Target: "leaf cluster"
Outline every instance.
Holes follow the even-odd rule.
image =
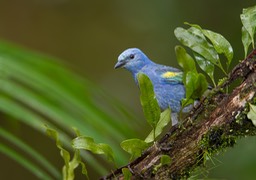
[[[177,39],[185,46],[192,50],[193,57],[189,55],[185,49],[181,46],[176,46],[175,49],[177,59],[179,64],[184,70],[184,75],[183,82],[186,88],[186,98],[182,102],[183,107],[184,107],[194,102],[194,99],[199,99],[203,94],[208,87],[209,86],[205,76],[201,73],[198,73],[196,68],[195,61],[204,73],[209,76],[215,87],[216,83],[214,77],[214,73],[215,67],[219,67],[226,76],[229,67],[233,57],[233,50],[231,45],[221,34],[202,28],[199,25],[186,23],[184,24],[191,26],[187,29],[179,27],[175,29],[174,33]],[[226,58],[226,71],[224,68],[220,58],[219,54],[223,54]]]

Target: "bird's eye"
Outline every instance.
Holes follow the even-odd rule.
[[[135,55],[134,57],[134,54],[130,54],[129,58],[132,59],[134,59]]]

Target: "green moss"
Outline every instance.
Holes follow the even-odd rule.
[[[194,169],[201,168],[205,165],[206,161],[210,159],[215,154],[225,151],[228,147],[232,147],[236,144],[236,140],[242,137],[249,136],[256,136],[256,127],[252,123],[247,117],[247,114],[249,110],[249,104],[246,104],[242,111],[238,113],[232,121],[227,125],[220,127],[214,127],[209,130],[207,134],[203,135],[203,136],[199,143],[200,149],[196,155],[196,163],[181,172],[176,174],[172,174],[170,178],[173,179],[185,179],[191,176],[189,175],[194,172]],[[204,101],[204,105],[208,111],[201,117],[197,117],[197,121],[203,120],[207,114],[211,112],[211,109],[215,109],[216,107],[210,104],[214,104],[210,98],[208,98]],[[254,98],[251,103],[256,105],[256,98]],[[224,98],[225,94],[220,94]]]
[[[228,147],[233,147],[236,142],[236,137],[231,133],[224,128],[218,127],[213,127],[208,133],[203,136],[199,144],[201,150],[200,150],[198,155],[197,156],[198,163],[196,164],[204,164],[208,157],[210,158],[212,155],[216,153],[224,150]]]
[[[225,125],[224,127],[215,127],[211,129],[208,133],[203,136],[199,144],[201,148],[202,152],[207,151],[207,153],[211,155],[219,151],[223,151],[225,148],[229,147],[233,147],[237,139],[241,137],[248,136],[252,136],[256,135],[256,128],[252,123],[247,117],[247,114],[249,110],[249,106],[247,103],[246,105],[242,112],[238,113],[235,118],[229,125],[229,126]],[[252,101],[256,103],[256,98],[255,97]]]
[[[184,170],[183,172],[172,174],[170,174],[170,179],[178,179],[178,180],[182,179],[186,179],[190,177],[190,173],[189,170]]]
[[[226,77],[219,79],[218,82],[218,86],[220,86],[227,82],[228,78]]]
[[[251,104],[254,104],[255,106],[256,102],[256,98],[255,96],[252,100]],[[254,87],[256,84],[255,82]]]
[[[235,118],[228,126],[226,125],[222,127],[214,127],[208,131],[208,133],[204,135],[199,143],[200,149],[197,155],[196,156],[197,162],[197,166],[205,165],[205,162],[209,159],[211,159],[212,155],[217,154],[215,153],[223,152],[226,148],[231,147],[235,145],[237,139],[242,137],[249,136],[255,136],[256,134],[256,128],[252,123],[247,117],[247,114],[249,110],[249,105],[247,104],[243,110],[243,111],[237,114]],[[256,105],[256,98],[254,98],[252,102]]]

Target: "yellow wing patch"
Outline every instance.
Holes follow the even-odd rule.
[[[161,77],[166,78],[171,78],[176,76],[180,74],[180,72],[167,72],[161,75],[163,76]]]

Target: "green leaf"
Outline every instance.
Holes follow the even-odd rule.
[[[193,27],[198,29],[206,37],[210,40],[214,48],[218,54],[224,54],[226,57],[228,61],[227,62],[227,66],[228,68],[232,60],[233,56],[233,49],[231,45],[221,34],[211,31],[212,30],[203,29],[198,25],[197,24],[193,24],[185,23],[186,24]],[[221,64],[219,58],[218,59],[215,63],[214,61],[213,64],[214,64],[221,68],[224,73],[226,73]]]
[[[214,64],[213,64],[205,59],[204,57],[197,53],[194,53],[194,56],[198,64],[207,74],[211,79],[214,85],[215,87],[216,85],[214,78]]]
[[[252,43],[250,37],[249,33],[248,32],[245,28],[246,27],[242,27],[242,44],[243,42],[245,57],[244,55],[245,59],[247,57],[248,49],[251,43]]]
[[[165,165],[169,165],[171,162],[172,161],[169,155],[162,155],[160,159],[160,163],[159,164],[154,166],[153,173],[156,173],[161,167]]]
[[[250,119],[255,127],[256,125],[256,106],[249,103],[250,109],[250,110],[247,115],[248,119]]]
[[[175,35],[180,42],[185,46],[189,47],[190,48],[194,51],[194,55],[197,62],[200,68],[208,74],[215,84],[213,75],[214,69],[214,65],[220,66],[219,65],[219,57],[216,51],[213,46],[209,43],[207,41],[203,34],[199,29],[195,27],[191,27],[187,30],[183,28],[179,27],[174,30]]]
[[[183,108],[189,105],[194,103],[194,99],[188,98],[183,98],[181,102],[182,102],[182,106]]]
[[[203,74],[199,73],[197,77],[196,86],[194,87],[196,87],[192,97],[195,99],[197,99],[201,97],[207,89],[208,87],[208,83],[205,76]]]
[[[158,122],[160,118],[161,111],[154,93],[154,88],[151,81],[145,74],[139,73],[137,76],[139,86],[141,94],[140,97],[140,99],[144,114],[148,123],[155,129]]]
[[[104,154],[107,158],[109,161],[114,162],[114,157],[112,149],[109,145],[101,143],[95,143],[93,138],[84,136],[80,136],[73,139],[72,144],[72,146],[76,149],[82,149],[87,150],[93,153],[98,154]]]
[[[171,109],[167,108],[169,109],[167,109],[161,113],[160,119],[158,123],[157,124],[155,131],[155,135],[154,136],[154,131],[152,130],[145,140],[146,143],[150,143],[156,140],[154,138],[158,137],[162,132],[164,128],[165,127],[166,127],[171,120]]]
[[[182,99],[182,106],[184,107],[194,102],[193,100],[195,99],[199,99],[207,89],[208,87],[208,83],[204,75],[200,73],[199,74],[191,71],[187,73],[185,84],[186,90],[186,97],[183,101]]]
[[[169,165],[171,162],[171,157],[168,155],[162,155],[160,161],[161,164],[164,165]]]
[[[184,72],[184,74],[185,74],[190,71],[196,71],[196,67],[194,59],[190,56],[182,46],[176,46],[175,49],[175,51],[178,63],[182,68]],[[184,78],[186,77],[184,76],[183,76]]]
[[[145,149],[149,147],[149,144],[142,140],[138,139],[127,139],[129,140],[125,140],[120,144],[123,150],[124,150],[130,154],[131,154],[131,159],[133,159],[140,156]]]
[[[75,178],[75,174],[74,172],[75,170],[78,166],[80,164],[82,168],[82,173],[85,175],[87,179],[89,179],[87,170],[84,163],[81,160],[80,152],[79,150],[75,150],[74,156],[72,160],[70,160],[70,153],[66,150],[64,148],[59,137],[59,135],[57,131],[53,129],[46,126],[46,131],[47,135],[54,139],[56,142],[56,146],[60,149],[60,153],[64,160],[65,164],[63,167],[62,171],[63,173],[63,179],[66,180],[72,180]],[[80,131],[76,130],[77,133]]]
[[[198,74],[195,65],[193,58],[188,54],[184,48],[180,46],[176,46],[175,49],[176,54],[178,61],[180,65],[184,69],[184,73],[183,82],[186,88],[186,98],[182,99],[182,107],[184,107],[194,102],[193,98],[194,99],[200,98],[206,89],[208,85],[206,78],[202,74]],[[214,65],[210,63],[210,64],[204,59],[205,60],[198,59],[203,57],[199,55],[194,57],[198,58],[197,59],[199,64],[202,63],[201,66],[203,66],[207,71],[211,78],[213,79],[213,70],[215,69],[211,69],[209,68],[214,68]],[[208,66],[207,68],[204,66]]]
[[[60,153],[65,163],[64,167],[63,168],[63,175],[64,179],[68,179],[70,177],[74,177],[74,168],[73,170],[71,166],[70,168],[69,162],[70,160],[70,156],[69,152],[62,147],[62,144],[59,138],[59,136],[57,132],[57,131],[46,126],[46,132],[49,137],[53,138],[56,142],[56,146],[60,149]]]
[[[89,180],[88,172],[86,166],[85,167],[85,163],[82,162],[80,158],[79,158],[78,162],[79,162],[82,168],[82,174],[84,174],[88,180]],[[80,157],[81,157],[81,156],[80,155]]]
[[[228,77],[225,77],[218,80],[218,86],[224,85],[222,84],[225,83],[228,79]]]
[[[224,54],[228,61],[227,62],[227,67],[229,67],[231,62],[233,58],[233,49],[231,45],[221,34],[208,30],[202,30],[202,31],[206,37],[210,40],[218,54]]]
[[[122,168],[122,172],[124,176],[124,180],[130,180],[132,176],[132,175],[129,169],[127,168]]]
[[[191,27],[187,30],[183,28],[179,27],[177,28],[176,28],[174,32],[176,37],[184,46],[186,46],[190,48],[195,52],[199,54],[209,61],[214,64],[218,64],[219,58],[219,57],[216,51],[213,46],[209,43],[207,41],[203,34],[198,28],[192,27]]]
[[[67,170],[68,170],[68,176],[64,176],[63,179],[67,180],[71,180],[75,179],[74,169],[75,170],[80,164],[82,169],[82,174],[84,174],[87,180],[88,178],[89,180],[88,173],[88,172],[85,165],[81,160],[80,152],[79,150],[75,150],[75,153],[73,158],[69,163],[69,168],[67,169],[66,168],[68,166],[64,166],[63,171],[64,173]]]
[[[198,79],[198,73],[192,72],[188,72],[186,78],[186,85],[185,83],[186,91],[186,98],[189,99],[191,98],[193,94],[197,87],[196,87]]]
[[[256,28],[256,20],[255,22],[256,16],[256,6],[254,6],[244,9],[243,10],[242,14],[240,16],[244,29],[248,32],[249,35],[251,40],[250,40],[253,46],[254,49],[254,36]]]

